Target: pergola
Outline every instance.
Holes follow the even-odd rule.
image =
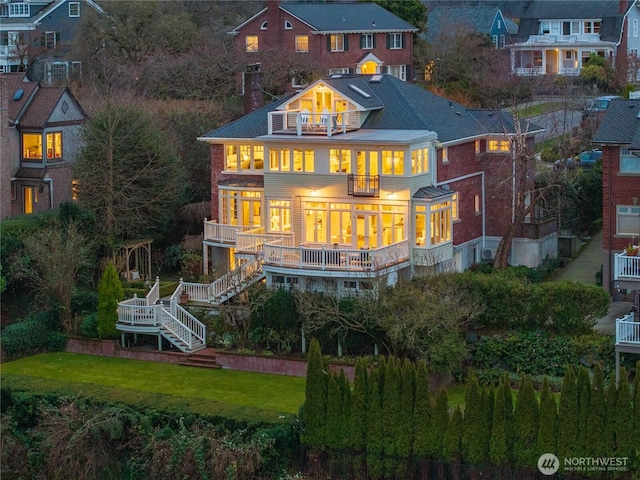
[[[151,239],[138,239],[129,241],[117,247],[116,254],[116,264],[121,275],[127,281],[151,279]]]

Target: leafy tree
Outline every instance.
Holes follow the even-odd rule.
[[[509,459],[507,447],[506,407],[506,389],[504,382],[500,382],[496,390],[495,397],[494,410],[489,447],[489,455],[491,462],[495,465],[504,465],[508,463]]]
[[[427,9],[425,4],[419,0],[374,0],[374,2],[411,24],[420,29],[420,31],[424,31],[426,27],[427,15]],[[367,2],[370,0],[358,0],[361,2]]]
[[[367,418],[367,373],[366,360],[360,356],[356,362],[351,405],[351,427],[350,431],[351,443],[351,448],[358,452],[364,451],[366,446]]]
[[[98,333],[101,338],[108,338],[117,337],[119,333],[116,327],[118,316],[117,310],[118,304],[124,297],[124,291],[115,267],[111,262],[106,267],[103,273],[98,286],[98,307],[97,311]]]
[[[557,405],[551,391],[547,377],[544,377],[543,381],[540,399],[540,414],[537,438],[537,454],[541,455],[545,453],[557,453],[558,420]]]
[[[314,338],[310,343],[305,392],[304,417],[304,429],[301,435],[301,442],[309,447],[312,451],[323,451],[326,443],[325,430],[326,426],[327,404],[327,399],[329,384],[328,374],[322,356],[319,342]]]
[[[537,458],[533,447],[537,444],[538,421],[539,415],[538,403],[536,399],[531,378],[529,375],[521,377],[520,386],[517,397],[514,415],[514,425],[515,429],[514,444],[514,461],[516,465],[524,467],[534,465]]]
[[[58,311],[63,326],[68,333],[76,333],[76,329],[72,321],[72,296],[82,272],[87,270],[93,260],[91,244],[72,222],[66,228],[60,225],[43,228],[23,238],[23,246],[13,258],[11,271],[13,280],[22,280],[26,288],[35,294],[35,302],[37,307],[53,308]]]
[[[425,458],[430,455],[431,420],[431,402],[427,367],[425,361],[420,361],[417,366],[415,380],[415,401],[413,413],[413,426],[414,432],[413,451],[415,456],[419,458]]]
[[[98,225],[99,233],[108,244],[121,240],[158,236],[158,232],[170,224],[174,210],[183,201],[183,172],[172,145],[161,131],[154,126],[150,117],[136,107],[111,105],[94,115],[85,126],[82,135],[84,144],[73,170],[80,186],[78,201],[102,221]]]
[[[575,375],[573,370],[569,365],[566,369],[562,384],[559,403],[558,426],[558,436],[557,443],[558,449],[557,454],[559,458],[569,457],[576,454],[577,448],[579,406]]]
[[[482,396],[478,384],[478,380],[474,371],[470,370],[467,382],[465,396],[464,429],[462,440],[463,451],[462,449],[464,460],[468,463],[474,465],[479,465],[485,462],[487,451],[489,435],[486,422],[486,413],[483,408]]]
[[[584,64],[579,74],[579,77],[586,82],[595,83],[601,90],[606,90],[610,81],[615,75],[614,71],[604,58],[600,57],[597,53],[591,53],[589,57]]]

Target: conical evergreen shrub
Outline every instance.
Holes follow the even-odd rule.
[[[537,439],[537,448],[536,455],[539,456],[546,453],[550,453],[557,454],[558,419],[557,406],[555,399],[551,391],[548,379],[544,377],[540,397],[540,412]]]
[[[120,335],[116,327],[118,320],[118,314],[117,312],[118,304],[124,297],[124,291],[115,266],[110,262],[106,267],[99,282],[98,286],[97,327],[100,338],[116,338]]]
[[[359,358],[356,364],[353,386],[353,391],[351,405],[351,423],[350,436],[351,440],[350,444],[352,449],[357,452],[364,452],[366,444],[367,406],[367,364],[365,358]]]
[[[567,367],[565,373],[562,384],[559,403],[557,444],[558,448],[557,455],[561,462],[566,458],[575,456],[578,448],[578,434],[579,422],[578,418],[579,407],[578,396],[575,376],[574,371],[571,367]]]
[[[505,465],[509,462],[507,447],[506,414],[506,394],[504,382],[501,382],[496,389],[495,395],[493,420],[489,445],[489,455],[491,463],[498,466]]]
[[[320,345],[317,339],[312,339],[309,348],[307,373],[305,393],[304,416],[303,420],[304,426],[301,436],[301,442],[315,452],[324,450],[326,444],[325,439],[329,375],[324,362],[321,352]]]
[[[462,453],[464,461],[471,465],[482,465],[486,460],[486,456],[488,449],[488,443],[490,434],[487,427],[487,415],[483,408],[483,403],[477,377],[473,370],[469,370],[465,394],[465,408],[463,420],[464,428],[462,440]]]
[[[517,396],[514,414],[515,433],[514,442],[514,448],[513,452],[515,465],[521,467],[529,467],[536,464],[538,458],[535,453],[535,447],[537,444],[537,439],[539,412],[539,408],[533,387],[531,378],[529,375],[521,377],[520,386]]]
[[[416,373],[415,396],[415,402],[413,419],[414,427],[414,436],[413,451],[415,456],[420,459],[424,459],[431,454],[429,447],[430,438],[431,416],[431,401],[427,368],[425,361],[420,361],[417,366]]]

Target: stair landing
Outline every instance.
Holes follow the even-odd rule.
[[[218,369],[222,367],[216,363],[216,353],[214,348],[208,347],[195,353],[187,355],[183,361],[179,362],[180,365],[197,367],[204,368]]]

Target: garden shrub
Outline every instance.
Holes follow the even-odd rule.
[[[98,328],[97,313],[93,312],[84,316],[83,320],[80,326],[80,335],[90,338],[99,338]]]
[[[30,314],[28,317],[4,328],[2,332],[1,342],[3,351],[11,358],[43,352],[62,351],[66,348],[67,337],[59,331],[60,325],[56,314],[52,311]]]
[[[117,338],[119,335],[116,325],[118,318],[117,308],[119,303],[124,297],[124,293],[123,288],[114,265],[110,263],[106,268],[99,283],[98,292],[98,296],[99,300],[97,312],[98,316],[98,332],[101,338]]]

